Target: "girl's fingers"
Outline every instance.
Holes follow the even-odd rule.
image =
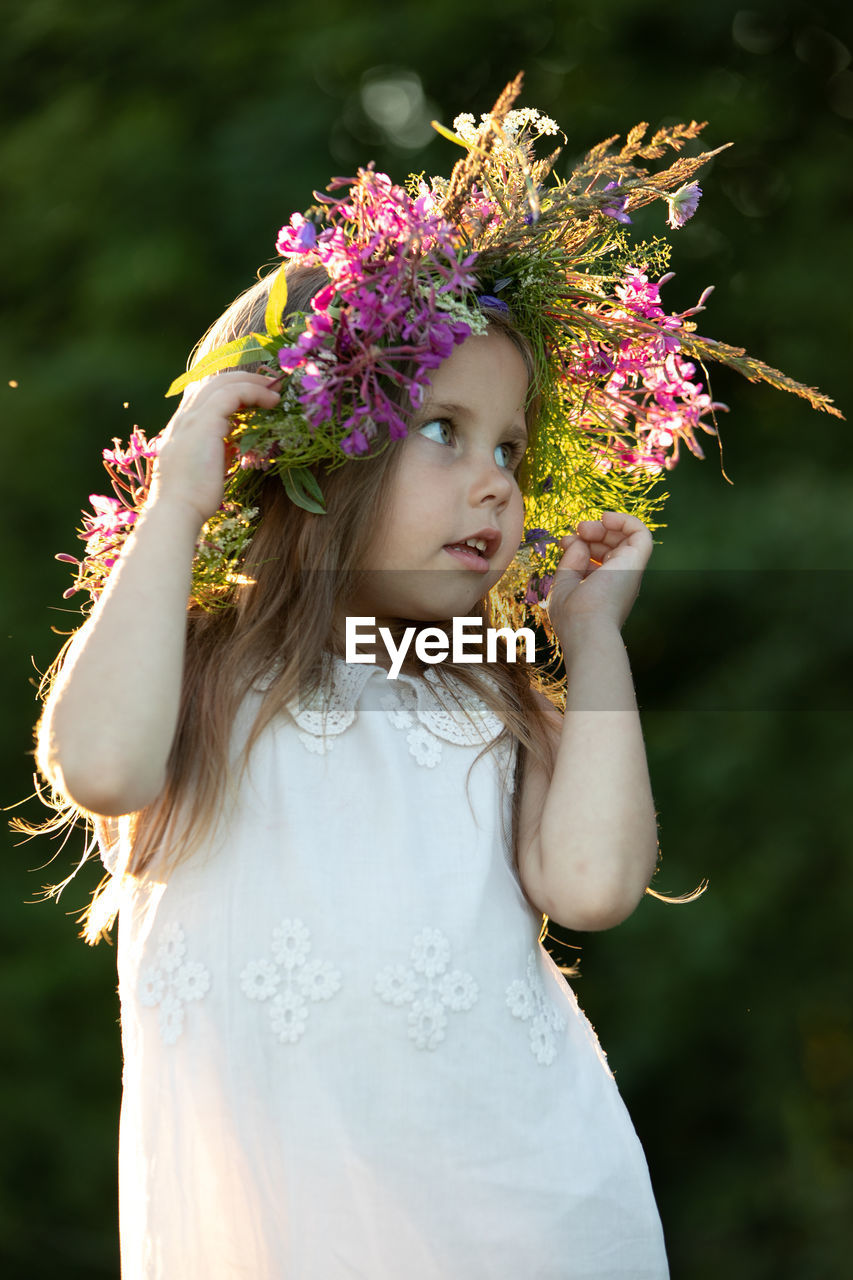
[[[640,545],[647,542],[651,546],[652,540],[651,533],[645,524],[636,517],[613,512],[605,512],[599,521],[583,521],[578,523],[578,533],[592,545],[613,549],[625,542],[630,542],[634,545]]]
[[[235,371],[224,371],[201,380],[197,383],[191,384],[185,391],[185,403],[191,403],[194,408],[198,408],[208,402],[218,402],[254,404],[259,402],[276,401],[280,398],[280,391],[272,378],[258,374]]]
[[[571,574],[579,582],[591,568],[590,561],[589,548],[583,540],[573,535],[570,535],[560,541],[564,549],[562,557],[556,569],[557,574]]]

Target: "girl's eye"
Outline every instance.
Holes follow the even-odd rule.
[[[451,425],[446,419],[433,419],[421,425],[418,429],[419,433],[423,434],[429,439],[437,443],[446,444],[451,444],[453,439],[453,434]]]
[[[524,445],[519,441],[517,442],[509,442],[498,445],[495,450],[495,460],[500,467],[511,470],[515,473],[519,467],[525,451]]]

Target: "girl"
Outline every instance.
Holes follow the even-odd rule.
[[[408,195],[371,170],[282,230],[278,245],[290,260],[227,311],[179,385],[190,385],[156,450],[142,438],[106,454],[114,477],[136,475],[125,504],[102,498],[77,578],[98,600],[59,667],[40,728],[39,765],[64,800],[95,818],[120,920],[118,960],[125,1064],[120,1154],[122,1264],[124,1278],[226,1278],[567,1280],[661,1280],[668,1268],[644,1157],[593,1032],[539,940],[543,914],[576,931],[615,926],[638,905],[656,865],[656,824],[640,726],[621,631],[652,548],[647,523],[608,506],[622,476],[638,510],[650,466],[681,438],[692,447],[709,405],[678,355],[679,317],[665,317],[645,276],[629,272],[618,294],[580,292],[565,249],[607,237],[632,188],[589,187],[580,232],[562,186],[551,201],[530,186],[530,130],[549,130],[537,113],[512,113],[505,93],[449,182]],[[367,620],[393,641],[409,626],[424,640],[457,619],[492,622],[504,583],[505,621],[550,588],[546,621],[563,651],[566,705],[507,650],[486,667],[411,647],[396,680],[381,645],[346,661],[347,620]],[[529,510],[576,523],[564,538],[524,529],[523,487]],[[665,365],[671,414],[668,440],[651,386]]]
[[[167,843],[122,893],[119,959],[125,1063],[121,1163],[122,1271],[126,1276],[378,1277],[660,1276],[666,1273],[660,1230],[641,1152],[591,1030],[538,941],[542,912],[573,929],[598,929],[618,923],[640,899],[655,866],[655,818],[628,667],[619,633],[652,546],[639,520],[609,512],[568,540],[549,604],[572,691],[562,725],[541,707],[554,765],[532,759],[521,781],[516,826],[517,870],[505,854],[500,822],[507,762],[484,748],[502,734],[496,714],[458,685],[407,673],[392,686],[381,667],[332,659],[322,699],[282,714],[276,680],[243,693],[234,751],[255,725],[253,747],[234,802],[195,854],[170,869]],[[45,715],[43,768],[65,793],[87,811],[110,816],[148,809],[164,794],[179,716],[188,593],[195,539],[222,499],[223,439],[235,409],[276,403],[268,377],[224,372],[187,399],[168,427],[149,501],[106,593],[72,650]],[[494,329],[464,341],[433,375],[429,400],[387,462],[380,493],[356,508],[344,486],[369,468],[340,469],[341,494],[328,492],[329,522],[350,507],[343,537],[364,548],[358,591],[342,600],[346,571],[328,587],[347,614],[431,622],[472,615],[521,542],[523,511],[515,471],[523,450],[528,375],[523,358],[506,334]],[[279,557],[264,564],[243,611],[194,641],[198,699],[211,703],[250,644],[268,661],[261,635],[286,630],[285,612],[300,605],[281,589],[265,596],[263,571],[288,576],[280,558],[325,517],[302,512],[296,537],[273,506],[262,519]],[[325,652],[333,654],[341,639],[329,609]],[[468,538],[487,542],[487,555],[454,552]]]

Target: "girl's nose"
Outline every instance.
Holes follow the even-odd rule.
[[[509,471],[499,465],[493,454],[478,455],[474,464],[471,485],[471,493],[472,505],[480,506],[488,502],[495,502],[503,506],[509,499],[513,490],[513,479]]]

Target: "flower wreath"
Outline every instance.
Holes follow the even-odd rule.
[[[816,408],[841,416],[828,398],[747,355],[745,351],[697,334],[693,317],[703,309],[711,288],[688,311],[667,314],[660,300],[670,248],[661,238],[632,245],[625,230],[634,210],[658,198],[667,202],[669,227],[680,228],[695,212],[702,192],[693,175],[720,150],[679,157],[661,172],[651,173],[643,163],[680,150],[705,127],[695,122],[663,127],[648,138],[646,124],[634,126],[620,149],[614,136],[591,148],[565,180],[553,174],[560,148],[537,160],[534,144],[559,132],[556,122],[530,108],[512,109],[522,87],[519,74],[477,126],[467,113],[437,131],[466,151],[448,178],[413,176],[404,190],[370,165],[353,179],[335,179],[305,214],[294,213],[278,235],[277,250],[287,261],[324,267],[328,280],[303,311],[282,319],[288,290],[285,270],[277,270],[269,290],[264,332],[247,335],[209,352],[169,387],[169,396],[210,373],[251,363],[279,367],[283,396],[277,409],[236,413],[223,504],[202,530],[194,562],[192,599],[206,609],[230,601],[258,515],[252,499],[264,474],[276,473],[295,504],[322,514],[324,497],[312,466],[321,461],[327,469],[370,457],[406,435],[409,412],[419,406],[431,372],[467,337],[487,329],[483,308],[505,311],[530,344],[541,411],[521,474],[527,528],[518,555],[494,592],[498,617],[518,625],[529,611],[540,620],[564,533],[606,509],[627,510],[654,527],[666,496],[663,482],[684,448],[702,458],[700,435],[717,436],[716,404],[708,391],[705,361],[720,361],[748,377],[803,396]],[[83,514],[84,559],[60,556],[76,566],[76,580],[65,596],[84,589],[96,600],[147,498],[159,442],[136,428],[126,448],[118,440],[103,454],[114,496],[91,496],[94,512]]]

